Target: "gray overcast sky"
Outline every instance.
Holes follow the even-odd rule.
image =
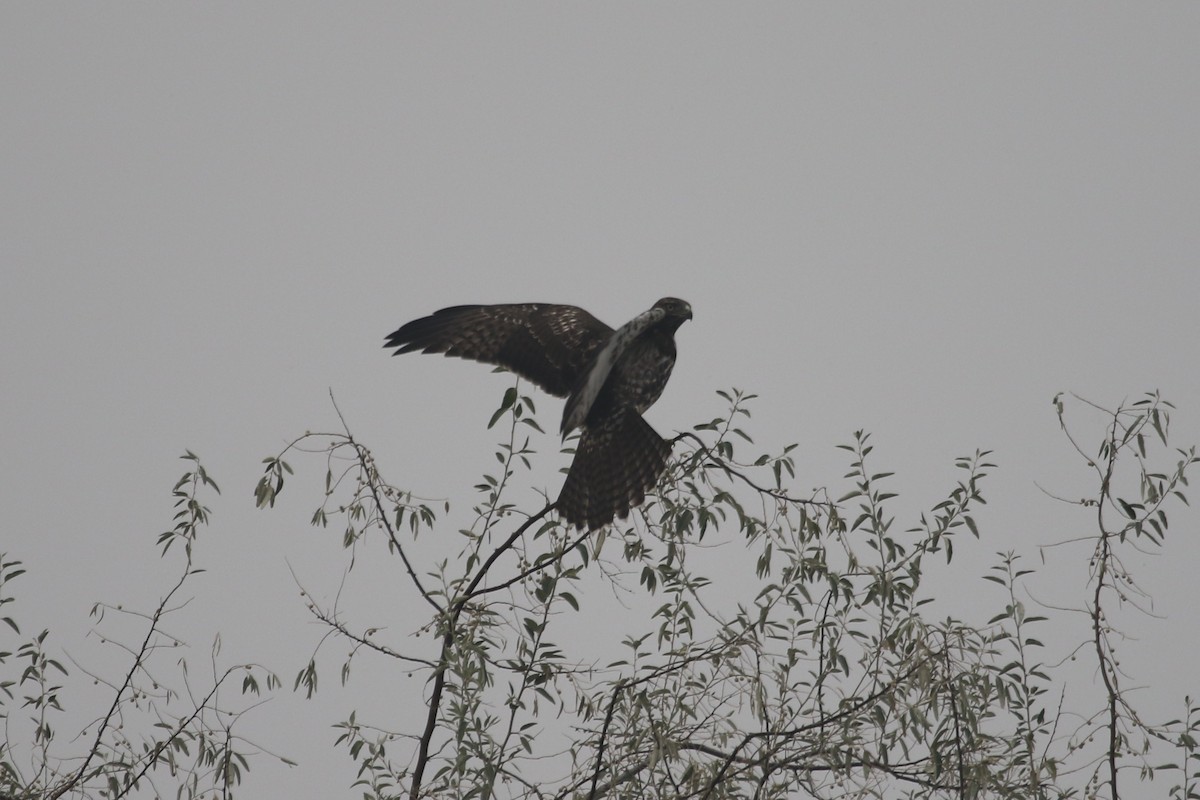
[[[401,322],[453,303],[538,300],[578,303],[615,326],[668,293],[691,301],[697,317],[680,331],[676,376],[648,418],[665,433],[717,414],[716,388],[739,386],[759,393],[752,430],[763,443],[799,442],[800,488],[837,482],[845,467],[834,447],[859,427],[874,431],[880,468],[895,469],[907,525],[954,480],[953,457],[984,447],[997,451],[983,542],[960,554],[967,587],[997,550],[1024,549],[1086,533],[1090,517],[1054,506],[1033,481],[1073,498],[1087,492],[1087,474],[1058,433],[1050,398],[1067,389],[1108,405],[1157,387],[1179,406],[1177,444],[1200,442],[1197,303],[1200,295],[1200,3],[690,4],[4,4],[0,8],[0,398],[3,402],[0,492],[5,508],[0,549],[28,564],[19,611],[28,631],[48,624],[75,654],[103,658],[79,639],[94,600],[149,606],[172,575],[152,547],[171,514],[168,494],[186,447],[199,453],[222,485],[189,624],[199,660],[218,628],[229,659],[259,658],[290,677],[314,642],[286,562],[321,592],[336,590],[336,536],[307,530],[315,495],[294,495],[271,515],[251,510],[260,459],[303,430],[335,428],[328,389],[394,481],[426,496],[457,498],[460,523],[495,436],[482,428],[508,381],[477,366],[430,358],[388,359],[380,339]],[[1197,515],[1176,517],[1167,556],[1139,564],[1167,620],[1145,624],[1146,683],[1194,694],[1195,582]],[[283,702],[259,711],[259,739],[305,763],[261,778],[258,787],[342,793],[351,774],[327,727],[349,703],[335,696],[324,707]],[[560,405],[540,402],[543,427],[554,429]],[[542,466],[543,485],[558,491],[557,460]],[[1047,557],[1079,562],[1080,549]]]

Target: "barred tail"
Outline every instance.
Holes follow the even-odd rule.
[[[629,411],[588,427],[580,437],[575,456],[556,504],[558,512],[566,522],[580,529],[595,530],[611,522],[616,517],[626,518],[630,511],[644,500],[646,492],[653,487],[664,470],[672,448],[639,414]]]

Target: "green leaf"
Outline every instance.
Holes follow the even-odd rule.
[[[507,389],[500,406],[493,414],[488,424],[488,429],[492,428],[504,414],[507,411],[513,407],[518,397],[518,393],[515,386]]]

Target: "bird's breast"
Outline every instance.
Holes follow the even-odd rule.
[[[613,405],[620,408],[633,409],[639,414],[644,412],[659,399],[670,377],[675,361],[674,354],[655,347],[640,347],[629,353],[617,366],[609,381]]]

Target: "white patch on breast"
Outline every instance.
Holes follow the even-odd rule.
[[[614,332],[606,345],[598,352],[584,381],[567,400],[560,431],[564,435],[583,424],[592,406],[608,378],[614,363],[647,328],[665,317],[666,313],[662,308],[655,308],[639,315]]]

